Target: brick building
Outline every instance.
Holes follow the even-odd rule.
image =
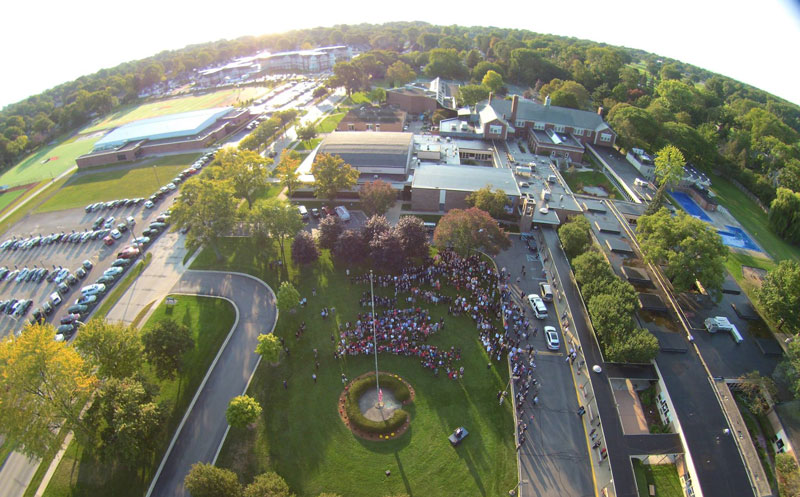
[[[516,209],[520,198],[520,191],[511,169],[476,166],[423,164],[416,168],[411,187],[412,210],[439,212],[445,212],[455,208],[465,209],[469,207],[465,198],[471,193],[487,186],[504,191],[508,197],[511,209]]]
[[[351,109],[341,121],[337,127],[337,131],[370,131],[393,132],[402,132],[406,119],[406,112],[391,106],[385,106],[381,107],[365,104],[359,107]]]

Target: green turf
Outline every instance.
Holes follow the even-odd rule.
[[[178,295],[176,305],[170,310],[163,301],[144,325],[144,330],[160,320],[168,317],[189,327],[195,340],[195,348],[184,356],[185,371],[180,378],[159,382],[149,367],[145,367],[145,375],[159,385],[160,389],[158,400],[169,403],[172,407],[161,449],[148,468],[138,474],[121,464],[97,460],[85,453],[76,442],[72,443],[58,467],[44,495],[48,497],[72,497],[104,495],[126,497],[143,496],[165,450],[187,407],[218,350],[233,325],[235,318],[234,308],[225,300],[207,297],[197,297]]]
[[[356,437],[342,424],[335,406],[342,389],[341,372],[352,378],[375,367],[371,357],[361,356],[335,360],[330,336],[337,332],[336,323],[354,319],[362,310],[357,301],[367,285],[352,286],[341,268],[334,268],[326,251],[318,263],[299,269],[290,264],[284,273],[310,302],[309,307],[294,314],[281,311],[276,333],[286,339],[291,355],[275,367],[262,363],[249,390],[265,409],[255,429],[231,430],[217,464],[235,469],[247,483],[258,473],[271,469],[279,473],[299,497],[315,496],[324,491],[351,497],[384,496],[389,494],[488,496],[505,495],[516,479],[512,417],[509,405],[498,406],[495,394],[507,384],[507,370],[499,367],[487,371],[488,358],[480,346],[474,324],[466,317],[447,317],[446,306],[428,306],[434,319],[445,315],[446,329],[431,337],[429,344],[461,347],[465,377],[460,382],[434,376],[414,359],[384,354],[379,357],[380,369],[400,374],[416,388],[416,402],[408,409],[412,419],[409,432],[390,442],[367,442]],[[277,258],[277,248],[258,246],[251,239],[223,239],[222,251],[226,258],[218,264],[212,250],[202,251],[191,268],[229,269],[254,274],[277,289],[278,275],[268,269],[268,261]],[[446,439],[458,425],[469,428],[470,437],[455,450]],[[321,306],[336,307],[335,319],[323,320],[318,316]],[[318,384],[312,381],[314,347],[319,350]],[[297,342],[293,334],[302,320],[307,324],[307,333]],[[379,288],[378,293],[388,295],[391,290]],[[281,386],[284,379],[289,381],[288,391]],[[316,298],[311,296],[311,288],[317,288]],[[387,470],[392,471],[389,479],[383,474]]]
[[[370,103],[370,101],[366,93],[367,92],[355,92],[350,96],[346,97],[341,103],[341,105],[346,106],[352,106],[359,105],[365,103]]]
[[[635,473],[639,497],[649,497],[649,484],[655,485],[655,497],[682,497],[684,494],[675,464],[646,465],[637,459],[633,459],[634,473]],[[644,484],[639,480],[646,479]]]
[[[25,189],[20,189],[12,191],[0,194],[0,212],[2,212],[13,202],[22,195],[28,191]]]
[[[104,298],[102,303],[94,313],[94,317],[99,318],[105,318],[111,309],[138,277],[148,266],[152,258],[152,252],[147,252],[143,262],[137,265],[120,281],[115,285],[109,295]]]
[[[179,113],[233,105],[260,97],[267,92],[267,88],[246,87],[238,89],[228,89],[202,94],[198,94],[161,100],[123,108],[82,130],[83,134],[114,128],[127,123],[143,119]]]
[[[12,186],[34,182],[57,177],[75,164],[75,159],[79,156],[89,152],[100,136],[82,136],[67,140],[55,145],[43,147],[24,159],[0,176],[0,185],[8,185]]]
[[[293,149],[299,152],[304,151],[311,151],[318,146],[322,139],[320,138],[315,138],[309,141],[302,141],[296,142],[297,146]]]
[[[315,126],[319,133],[329,133],[334,131],[337,127],[339,123],[344,117],[347,114],[341,113],[332,114],[327,116]]]
[[[580,172],[563,172],[562,176],[574,193],[589,193],[582,190],[586,186],[603,187],[610,196],[607,198],[615,199],[624,198],[603,173],[598,171],[584,171]]]
[[[91,203],[122,198],[147,197],[169,182],[174,177],[198,158],[199,154],[193,153],[153,158],[142,161],[141,165],[131,166],[119,166],[110,170],[94,173],[88,172],[74,175],[71,180],[58,192],[37,208],[37,212],[47,212],[85,206]]]
[[[749,234],[768,254],[777,260],[793,259],[800,262],[800,247],[794,246],[784,241],[769,229],[767,214],[763,211],[739,189],[726,179],[715,175],[711,175],[712,183],[711,189],[717,196],[717,200],[739,221]]]

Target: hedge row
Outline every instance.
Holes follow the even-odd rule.
[[[345,408],[350,422],[357,428],[370,433],[390,433],[396,431],[405,424],[408,419],[408,413],[401,409],[395,410],[391,418],[384,421],[373,421],[368,419],[361,413],[358,402],[359,398],[370,388],[375,388],[375,379],[374,374],[354,381],[351,385],[346,398]],[[380,378],[381,389],[391,390],[398,401],[404,402],[410,398],[410,392],[405,383],[389,374],[381,373]]]

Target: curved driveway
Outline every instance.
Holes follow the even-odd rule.
[[[259,357],[255,352],[258,334],[272,332],[277,319],[274,293],[264,282],[248,275],[213,271],[197,271],[189,270],[184,273],[170,292],[222,297],[233,301],[237,309],[237,320],[233,330],[222,346],[168,449],[147,494],[160,497],[189,496],[183,485],[184,477],[195,462],[212,462],[228,428],[225,413],[230,398],[243,394],[258,363]]]

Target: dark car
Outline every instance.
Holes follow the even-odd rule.
[[[44,302],[42,305],[42,310],[43,310],[45,314],[50,314],[53,310],[53,306],[48,302]]]
[[[105,221],[105,217],[101,216],[100,215],[95,221],[92,226],[93,228],[91,229],[96,230],[102,226]]]
[[[73,314],[78,313],[78,314],[86,312],[88,310],[88,306],[84,305],[79,305],[75,304],[77,305],[70,306],[67,310],[68,313]]]
[[[70,286],[74,286],[78,281],[78,280],[74,275],[70,274],[66,276],[65,282]]]
[[[93,267],[93,266],[92,262],[88,260],[84,260],[82,263],[83,268],[87,270],[87,271],[92,269]]]
[[[46,317],[43,311],[39,308],[38,308],[33,311],[31,321],[32,324],[38,323],[39,324],[43,324],[45,321],[45,317]]]
[[[80,279],[84,279],[88,273],[86,271],[82,266],[75,271],[75,275]]]
[[[62,294],[63,295],[69,292],[69,286],[64,282],[62,282],[58,284],[56,290],[57,288],[58,293]]]
[[[71,324],[61,324],[57,329],[57,334],[62,334],[66,338],[70,337],[74,333],[75,329],[75,326]]]
[[[60,320],[60,324],[70,324],[79,319],[81,315],[77,314],[68,314]]]
[[[131,259],[125,258],[119,258],[114,261],[111,265],[113,267],[126,267],[130,265],[132,261]]]
[[[108,285],[114,282],[116,278],[116,274],[115,276],[108,275],[104,275],[97,279],[96,283],[104,284]]]
[[[10,315],[14,310],[14,306],[18,303],[18,299],[10,299],[6,304],[5,310],[4,308],[5,313]]]

